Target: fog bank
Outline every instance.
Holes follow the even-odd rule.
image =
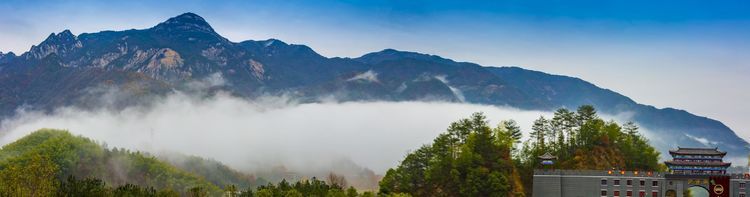
[[[112,146],[151,152],[176,152],[216,159],[242,171],[253,173],[282,165],[291,171],[302,173],[324,171],[334,168],[343,160],[350,160],[357,164],[371,169],[380,175],[389,168],[396,166],[409,150],[415,150],[424,144],[429,143],[452,122],[469,116],[472,112],[484,112],[495,126],[500,120],[515,119],[526,133],[530,131],[531,123],[541,115],[550,116],[549,112],[533,111],[524,111],[512,108],[468,104],[437,102],[330,102],[299,104],[285,97],[265,97],[253,100],[247,100],[220,93],[214,96],[198,98],[179,93],[175,93],[150,105],[129,107],[122,110],[83,110],[73,107],[65,107],[48,114],[31,111],[21,111],[18,116],[3,121],[0,125],[0,143],[7,144],[40,128],[68,129],[71,133],[82,135]]]

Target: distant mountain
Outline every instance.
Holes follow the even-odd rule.
[[[316,102],[322,97],[333,97],[343,101],[362,101],[381,100],[390,101],[435,100],[517,107],[522,109],[553,110],[559,107],[573,108],[588,103],[607,114],[627,114],[656,137],[651,141],[663,151],[678,146],[719,146],[732,156],[744,158],[750,152],[747,143],[721,122],[676,109],[660,109],[637,103],[627,97],[576,78],[554,75],[513,67],[488,67],[466,62],[458,62],[438,56],[388,49],[354,58],[328,58],[320,55],[307,46],[290,44],[274,39],[255,41],[232,42],[221,36],[201,17],[192,13],[184,13],[148,29],[84,33],[76,36],[68,30],[52,35],[20,56],[0,53],[0,116],[11,116],[19,106],[33,109],[48,110],[67,105],[90,106],[100,92],[96,89],[102,87],[118,87],[124,91],[123,99],[114,104],[121,106],[132,105],[175,90],[189,90],[191,82],[219,75],[227,82],[220,89],[245,98],[252,98],[262,95],[289,95],[306,102]]]
[[[745,158],[749,149],[746,141],[739,137],[730,129],[719,121],[695,115],[683,110],[669,108],[659,109],[652,106],[640,104],[623,95],[610,90],[601,88],[578,78],[556,75],[514,67],[505,67],[503,68],[488,68],[489,71],[506,80],[509,85],[523,90],[526,95],[542,100],[549,106],[560,106],[570,108],[586,104],[595,106],[603,113],[616,115],[621,114],[632,117],[632,120],[648,130],[656,137],[650,139],[654,145],[665,153],[670,148],[694,146],[703,147],[701,146],[717,147],[729,151],[730,156]]]

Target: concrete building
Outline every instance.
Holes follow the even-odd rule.
[[[611,197],[615,196],[626,197],[682,197],[685,190],[694,187],[699,187],[704,189],[708,192],[710,197],[745,197],[748,191],[747,184],[750,180],[750,174],[726,174],[726,169],[731,164],[723,162],[722,158],[726,153],[714,148],[680,148],[670,152],[674,160],[665,162],[670,170],[664,173],[653,172],[610,170],[565,170],[543,169],[535,170],[533,180],[533,197]]]

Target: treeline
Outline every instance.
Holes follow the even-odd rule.
[[[357,191],[354,187],[345,188],[342,184],[336,182],[344,180],[332,173],[326,182],[318,179],[314,177],[309,180],[304,180],[293,183],[283,180],[277,184],[270,183],[256,188],[250,187],[244,189],[240,189],[234,185],[229,185],[225,186],[222,193],[210,193],[205,188],[199,187],[194,187],[182,193],[175,191],[170,188],[166,188],[159,190],[152,187],[143,187],[138,185],[128,184],[115,187],[108,186],[104,181],[93,178],[77,179],[71,175],[66,181],[61,182],[54,193],[45,196],[73,197],[84,196],[90,196],[145,197],[171,197],[186,196],[195,197],[216,196],[239,197],[344,197],[376,197],[375,193],[370,191],[362,192]],[[388,195],[391,196],[409,196],[407,195]]]
[[[580,107],[574,112],[563,108],[556,111],[549,120],[543,116],[534,122],[529,138],[519,146],[522,131],[513,120],[502,121],[495,127],[490,126],[485,116],[480,113],[475,113],[469,118],[460,120],[451,124],[445,133],[439,135],[431,144],[423,146],[407,155],[398,167],[389,170],[381,181],[379,194],[405,193],[415,196],[531,196],[533,170],[543,168],[538,157],[546,153],[558,157],[553,166],[543,167],[558,169],[617,169],[651,171],[663,171],[665,166],[659,164],[659,154],[639,132],[639,128],[632,121],[621,125],[613,121],[606,121],[599,117],[594,107],[586,105]]]
[[[64,130],[41,129],[3,147],[0,151],[0,196],[55,196],[66,197],[89,196],[147,196],[160,197],[183,196],[255,196],[276,197],[299,196],[341,197],[358,196],[376,196],[373,192],[359,192],[346,181],[345,177],[331,172],[324,181],[314,178],[291,183],[283,180],[276,184],[268,183],[257,185],[261,181],[250,175],[243,174],[216,161],[190,156],[172,155],[163,161],[154,156],[144,153],[115,148],[110,149],[87,138],[73,135]]]
[[[211,159],[206,159],[201,157],[185,155],[182,155],[175,153],[167,155],[161,155],[157,158],[166,162],[180,169],[204,178],[207,181],[217,186],[234,185],[241,188],[254,187],[269,183],[265,179],[241,172],[230,167],[218,161]]]
[[[276,197],[296,197],[311,196],[328,197],[326,196],[335,197],[374,197],[375,193],[369,191],[367,192],[360,193],[353,187],[344,188],[346,187],[336,182],[338,178],[338,181],[344,180],[336,177],[329,177],[329,179],[334,178],[334,180],[325,181],[319,180],[314,177],[312,179],[308,180],[299,181],[295,183],[289,183],[285,180],[283,180],[277,184],[270,184],[258,187],[254,190],[250,189],[242,192],[240,196]]]
[[[631,121],[621,125],[613,121],[606,121],[599,117],[593,106],[582,106],[575,112],[564,109],[557,110],[552,118],[548,119],[542,116],[534,122],[529,139],[523,146],[518,158],[524,168],[538,167],[540,161],[537,157],[547,152],[558,157],[558,161],[551,167],[561,169],[615,169],[651,171],[663,169],[659,162],[659,154],[639,132],[639,128]]]
[[[598,116],[595,108],[588,105],[581,106],[574,112],[563,108],[556,111],[552,118],[541,117],[533,123],[528,142],[524,142],[522,147],[514,159],[517,167],[522,175],[522,181],[527,188],[531,188],[534,169],[542,168],[539,156],[548,153],[558,158],[554,164],[544,168],[561,169],[604,170],[615,169],[620,170],[665,171],[667,167],[659,163],[659,152],[649,144],[647,139],[640,134],[638,126],[632,122],[628,122],[621,125],[613,121],[606,121]],[[532,194],[527,189],[526,194]]]
[[[205,188],[199,187],[194,187],[184,192],[179,192],[169,188],[158,189],[148,186],[143,186],[127,183],[113,188],[100,179],[92,178],[77,179],[73,176],[69,176],[67,180],[59,182],[56,191],[50,195],[42,195],[45,196],[72,197],[84,196],[99,197],[111,196],[120,197],[133,197],[137,196],[150,197],[170,197],[189,196],[194,197],[209,196],[209,192]]]

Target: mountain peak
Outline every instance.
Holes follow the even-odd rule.
[[[202,31],[200,32],[214,33],[213,28],[205,21],[206,20],[199,15],[189,12],[173,17],[157,25],[154,29],[159,30],[166,30],[168,31],[173,30]]]
[[[0,51],[0,56],[16,56],[14,52],[10,51],[8,53],[4,53]]]
[[[267,47],[275,45],[280,45],[284,46],[288,45],[288,44],[280,40],[271,38],[271,39],[266,40],[264,41],[260,41],[263,43],[264,47]]]
[[[0,52],[0,64],[6,63],[10,61],[12,59],[16,57],[16,55],[12,52],[10,52],[6,54],[2,52]]]
[[[172,18],[178,18],[191,19],[205,21],[202,17],[194,13],[190,12],[187,12]]]
[[[63,36],[67,36],[72,37],[74,36],[70,30],[69,29],[65,29],[65,30],[59,33],[58,35]]]
[[[59,43],[68,42],[76,40],[76,36],[69,30],[67,29],[57,34],[53,33],[51,33],[47,38],[45,41],[46,42],[50,42]]]
[[[447,64],[455,64],[455,61],[438,56],[434,55],[418,53],[417,52],[401,51],[394,49],[385,49],[378,52],[369,53],[355,59],[358,61],[371,64],[378,64],[382,62],[387,61],[405,59],[413,59],[427,61],[436,63]]]
[[[71,31],[66,29],[58,34],[52,33],[41,43],[37,46],[32,46],[31,49],[27,55],[27,58],[32,57],[38,59],[40,59],[50,54],[55,53],[59,55],[64,55],[68,53],[77,48],[82,48],[82,43],[78,39]]]

